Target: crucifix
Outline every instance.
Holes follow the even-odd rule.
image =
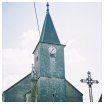
[[[99,83],[98,80],[93,80],[91,77],[91,72],[89,71],[87,72],[88,76],[86,79],[81,79],[80,81],[83,83],[87,83],[87,84],[89,88],[89,94],[90,102],[93,102],[93,97],[92,90],[92,86],[94,83],[97,84]]]

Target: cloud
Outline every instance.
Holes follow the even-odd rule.
[[[76,48],[72,48],[72,50],[71,48],[69,52],[68,55],[69,53],[69,58],[71,63],[76,63],[80,62],[85,61],[85,60],[84,56],[81,56]]]
[[[69,41],[67,41],[67,45],[65,49],[65,53],[66,51],[65,56],[66,60],[70,61],[71,64],[74,64],[85,61],[86,60],[84,56],[83,56],[79,53],[77,47],[76,49],[76,44],[77,44],[79,43],[75,40],[73,39]]]
[[[32,53],[36,46],[38,42],[39,38],[38,32],[33,30],[29,30],[26,32],[24,32],[20,35],[18,45],[19,43],[19,46],[15,48],[7,48],[2,50],[2,60],[3,66],[2,64],[3,70],[3,90],[7,89],[9,87],[14,83],[15,83],[26,75],[30,73],[31,71],[31,64],[32,64],[34,60],[33,58],[34,58]],[[9,80],[10,82],[12,78],[12,83],[9,82]]]
[[[20,48],[26,49],[32,51],[33,51],[37,44],[39,39],[39,36],[38,31],[30,30],[27,31],[22,33],[21,37],[20,35],[20,41],[21,39],[20,45],[19,43]]]

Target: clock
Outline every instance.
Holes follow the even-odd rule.
[[[55,54],[56,52],[56,48],[52,46],[50,47],[49,48],[49,53],[51,54]]]

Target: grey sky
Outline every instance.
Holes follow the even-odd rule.
[[[91,71],[92,75],[93,78],[99,80],[100,83],[97,85],[93,85],[93,87],[94,101],[98,101],[102,91],[101,90],[101,86],[102,78],[101,80],[102,67],[101,63],[102,57],[101,52],[102,44],[101,40],[102,40],[101,26],[102,20],[101,22],[102,17],[101,10],[101,3],[95,2],[97,3],[83,3],[79,2],[81,3],[74,2],[76,3],[50,3],[50,13],[54,24],[61,43],[66,45],[65,50],[65,65],[66,79],[70,82],[79,90],[84,94],[84,101],[89,101],[88,92],[88,86],[85,84],[80,83],[80,79],[82,78],[86,78],[87,76],[87,70]],[[32,53],[37,43],[39,38],[39,34],[38,34],[36,21],[34,8],[33,3],[3,3],[3,9],[2,7],[3,13],[2,15],[3,19],[3,33],[2,37],[3,43],[3,90],[7,89],[8,88],[20,79],[24,77],[26,75],[31,72],[31,65],[33,62],[33,57]],[[36,3],[37,10],[39,21],[40,30],[41,30],[44,20],[46,12],[46,8],[45,3]],[[11,81],[12,80],[11,84],[9,81]]]

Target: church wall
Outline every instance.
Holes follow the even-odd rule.
[[[31,88],[30,83],[30,73],[29,75],[16,84],[14,85],[3,93],[4,97],[4,101],[7,102],[23,102],[24,101],[26,92],[28,92],[30,89]]]
[[[31,80],[31,101],[34,102],[36,101],[37,97],[37,80]]]
[[[64,87],[65,83],[65,80],[64,79],[54,78],[41,77],[38,81],[38,102],[45,102],[43,101],[48,102],[53,102],[53,101],[57,102],[66,101],[66,97],[65,93],[66,89],[65,91],[65,85]]]

